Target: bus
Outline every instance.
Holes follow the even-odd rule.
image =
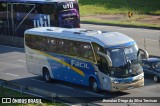
[[[51,27],[41,27],[37,28],[30,29],[25,31],[25,49],[26,61],[27,67],[29,72],[38,75],[43,76],[46,81],[49,82],[53,79],[60,80],[68,82],[85,86],[89,86],[94,91],[105,90],[114,92],[117,91],[121,91],[125,90],[139,87],[144,86],[144,75],[141,63],[142,63],[142,59],[148,59],[148,54],[145,50],[139,49],[135,41],[129,37],[121,33],[117,32],[90,30],[78,28],[69,29],[65,28]]]
[[[17,44],[21,42],[22,41],[19,41],[20,38],[23,42],[24,32],[27,28],[28,29],[36,27],[50,27],[54,26],[58,27],[75,28],[79,28],[80,26],[80,19],[78,1],[76,0],[0,0],[0,42],[8,41],[9,43],[16,42]]]

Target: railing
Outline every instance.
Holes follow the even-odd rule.
[[[22,94],[28,94],[38,97],[46,99],[51,101],[52,103],[59,102],[65,103],[66,105],[70,105],[70,103],[75,104],[77,104],[83,106],[96,106],[96,104],[88,103],[85,102],[81,100],[74,97],[70,97],[65,95],[59,94],[49,91],[48,91],[41,89],[33,87],[27,86],[26,86],[13,82],[0,79],[0,86],[2,87],[6,87],[10,89],[13,89],[20,92]]]

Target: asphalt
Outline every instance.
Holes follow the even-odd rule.
[[[158,83],[153,82],[151,79],[145,79],[145,85],[144,87],[130,90],[128,90],[121,92],[111,93],[113,92],[102,91],[101,93],[97,93],[93,92],[87,87],[77,85],[64,82],[60,81],[54,81],[50,83],[46,83],[42,78],[42,77],[28,73],[26,66],[25,58],[24,49],[14,48],[12,47],[0,46],[0,79],[2,79],[14,82],[15,83],[23,85],[37,88],[52,92],[59,94],[65,95],[71,97],[79,97],[84,101],[92,102],[98,105],[102,105],[121,106],[121,104],[117,104],[118,103],[113,104],[107,103],[102,103],[102,98],[106,98],[125,97],[160,97],[160,84]],[[130,106],[140,106],[138,105],[145,106],[142,104],[136,103],[133,105],[134,104],[130,104]],[[149,104],[153,106],[158,106],[155,102],[154,104]],[[123,106],[128,106],[128,104],[124,103],[122,103]]]

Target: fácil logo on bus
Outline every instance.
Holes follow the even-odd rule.
[[[85,63],[80,62],[73,60],[71,60],[71,65],[74,66],[82,68],[85,68],[89,69],[88,65]]]

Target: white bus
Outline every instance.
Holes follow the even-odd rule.
[[[134,40],[127,36],[118,32],[105,32],[93,30],[89,30],[77,28],[70,29],[53,27],[42,27],[40,28],[35,28],[25,31],[25,46],[26,60],[28,71],[34,74],[40,75],[44,77],[44,78],[48,83],[52,79],[60,80],[73,83],[82,85],[89,86],[95,91],[101,90],[116,91],[120,91],[128,89],[140,87],[144,85],[144,75],[142,67],[140,63],[141,57],[148,58],[148,53],[142,49],[138,49],[136,42]]]

